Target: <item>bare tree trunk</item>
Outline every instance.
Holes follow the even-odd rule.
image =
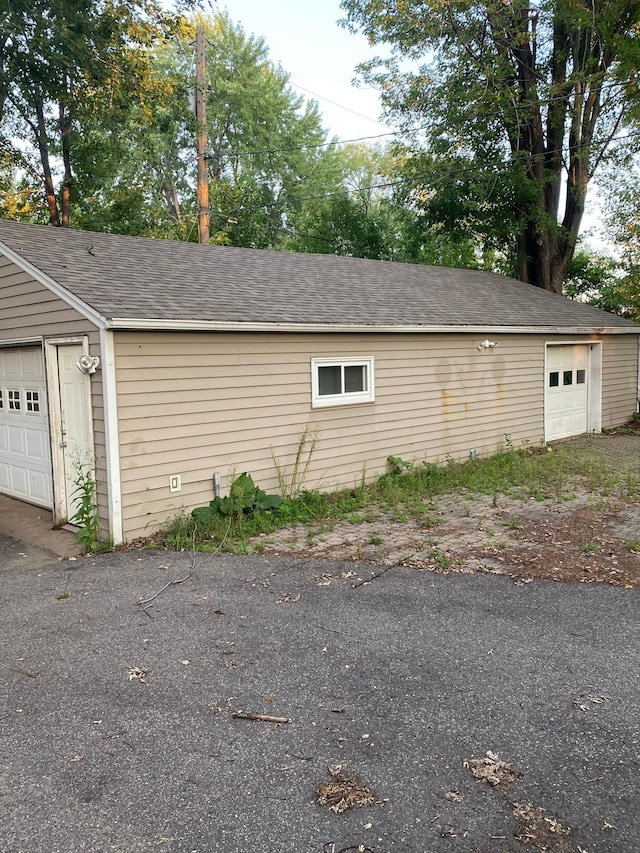
[[[33,127],[36,137],[43,170],[44,187],[49,213],[50,223],[54,226],[60,226],[60,216],[54,186],[50,164],[48,140],[46,130],[43,101],[37,95],[34,99],[34,103],[37,119],[37,126]]]
[[[71,166],[71,119],[70,108],[67,108],[61,103],[59,108],[60,126],[64,171],[62,190],[62,219],[60,224],[64,227],[68,227],[70,222],[71,192],[73,182],[73,178]]]
[[[0,127],[4,116],[4,112],[8,91],[8,81],[6,78],[5,62],[6,58],[6,44],[8,40],[8,35],[0,34]]]
[[[181,224],[181,212],[180,199],[175,185],[172,180],[162,181],[161,191],[166,203],[168,215],[171,220],[177,224]]]
[[[530,222],[522,229],[518,238],[518,250],[516,276],[519,280],[558,294],[562,294],[563,280],[575,250],[575,241],[561,229],[552,225],[550,228],[542,229]]]

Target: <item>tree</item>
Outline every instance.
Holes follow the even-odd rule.
[[[208,163],[210,179],[211,242],[260,248],[281,248],[309,196],[318,195],[337,185],[340,176],[315,103],[307,103],[290,88],[287,73],[270,61],[264,39],[249,36],[224,13],[194,16],[179,23],[171,39],[158,40],[148,52],[148,73],[144,98],[124,100],[116,119],[113,112],[82,120],[83,133],[76,146],[77,225],[93,229],[195,240],[197,236],[195,194],[196,178],[196,120],[189,103],[195,84],[193,73],[193,44],[196,23],[204,25],[206,36]]]
[[[608,181],[602,184],[607,189],[605,206],[606,218],[610,233],[616,241],[616,252],[618,257],[617,270],[613,292],[615,303],[613,310],[640,323],[640,163],[637,156],[628,155],[623,174],[619,175],[620,163],[615,169],[612,165],[607,176]]]
[[[381,87],[384,109],[402,122],[405,133],[426,141],[410,146],[413,180],[425,186],[424,209],[448,224],[454,219],[449,210],[510,259],[514,273],[523,281],[558,293],[574,252],[590,180],[606,158],[612,156],[618,134],[637,99],[636,71],[640,54],[637,30],[640,20],[639,0],[543,0],[533,3],[528,0],[405,0],[401,3],[382,4],[376,0],[343,0],[347,27],[365,32],[371,43],[388,45],[392,54],[385,60],[377,59],[361,67],[365,78]]]
[[[279,248],[302,207],[306,197],[322,192],[327,183],[331,186],[335,172],[333,153],[327,149],[327,138],[316,102],[306,102],[290,88],[288,72],[270,62],[265,39],[246,35],[241,25],[234,23],[226,13],[217,13],[211,17],[199,16],[198,21],[204,25],[207,42],[206,56],[209,85],[207,108],[212,242],[260,248]]]
[[[144,88],[148,46],[173,25],[156,0],[33,0],[28,3],[0,0],[0,124],[6,144],[15,139],[27,140],[40,162],[40,174],[51,224],[69,226],[74,174],[74,148],[84,131],[83,123],[92,115],[109,112],[127,97],[139,97]]]
[[[598,308],[614,313],[625,314],[621,289],[622,275],[621,265],[611,258],[579,248],[575,252],[566,274],[563,291],[565,295],[572,299],[586,302]]]
[[[477,266],[478,261],[473,247],[467,235],[453,238],[437,225],[425,224],[423,212],[410,192],[403,177],[404,157],[393,147],[370,146],[361,143],[340,146],[334,153],[338,182],[319,197],[308,199],[296,220],[296,233],[286,241],[285,247],[295,251],[327,253],[393,261],[456,266]]]
[[[186,44],[193,34],[193,28],[183,19],[176,23],[173,39],[159,41],[148,51],[146,80],[139,96],[126,99],[104,114],[93,114],[81,120],[83,131],[76,143],[76,225],[89,230],[180,239],[187,239],[192,226],[195,157],[194,138],[194,120],[189,109],[189,92],[188,55],[177,48],[183,38]]]

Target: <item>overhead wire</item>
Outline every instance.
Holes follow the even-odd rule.
[[[316,93],[290,80],[289,84],[295,88],[303,91],[311,95],[315,98],[317,98],[333,105],[369,122],[377,124],[383,127],[388,127],[388,125],[375,119],[373,119],[339,103]]]
[[[224,151],[225,156],[232,158],[240,158],[252,156],[260,156],[272,154],[286,153],[299,150],[308,150],[324,148],[389,137],[400,137],[408,135],[408,131],[399,129],[384,133],[342,140],[341,139],[284,148],[263,149],[246,151],[238,150]],[[505,114],[506,108],[502,110],[488,111],[474,111],[474,117],[480,119],[499,118]],[[614,82],[601,87],[602,91],[635,83],[634,79],[624,81]],[[554,102],[564,100],[565,96],[557,96],[543,100],[539,106],[547,107]],[[514,112],[521,111],[524,105],[513,105],[510,109]],[[426,128],[418,128],[418,132],[424,132]]]
[[[513,167],[520,159],[523,163],[531,159],[537,160],[555,154],[562,154],[566,151],[576,151],[585,146],[581,143],[571,146],[567,146],[561,150],[552,150],[536,155],[528,155],[523,153],[521,157],[512,157],[490,163],[483,169],[479,169],[476,164],[468,166],[451,165],[450,169],[439,167],[437,180],[433,181],[433,174],[429,173],[412,175],[408,177],[352,188],[344,188],[321,194],[299,197],[295,199],[296,203],[320,200],[344,195],[349,196],[364,192],[389,189],[406,184],[413,184],[423,179],[429,179],[432,187],[440,185],[446,181],[460,176],[468,175],[482,177],[494,176],[496,171]],[[233,217],[240,212],[250,212],[261,209],[265,210],[288,203],[281,198],[277,201],[249,206],[239,206],[231,208],[227,214],[217,214],[222,217]],[[611,142],[620,142],[640,137],[640,130],[613,138]]]

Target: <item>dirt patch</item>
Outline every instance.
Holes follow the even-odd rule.
[[[628,588],[640,588],[640,505],[636,502],[591,493],[583,486],[575,485],[569,494],[544,500],[464,493],[437,498],[433,503],[425,501],[420,518],[405,519],[396,511],[384,512],[373,506],[362,509],[347,519],[289,528],[255,539],[252,544],[261,553],[303,556],[339,561],[369,562],[382,565],[405,565],[428,571],[505,574],[523,583],[535,579],[608,584]],[[640,435],[625,432],[602,436],[585,437],[568,443],[573,449],[604,454],[609,464],[623,471],[637,468],[640,463]]]

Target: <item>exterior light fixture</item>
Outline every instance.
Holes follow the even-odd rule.
[[[76,363],[76,367],[84,374],[93,374],[100,366],[100,358],[97,356],[93,356],[86,354],[81,356]]]
[[[497,342],[489,340],[490,339],[486,339],[480,343],[477,347],[478,351],[482,351],[485,349],[491,349],[497,347]]]

